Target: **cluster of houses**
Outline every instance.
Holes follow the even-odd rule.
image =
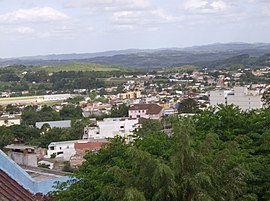
[[[123,143],[130,143],[134,138],[134,132],[142,127],[141,120],[148,119],[161,120],[163,116],[178,114],[178,108],[181,107],[181,101],[188,98],[193,98],[201,109],[211,106],[216,106],[220,104],[229,105],[233,104],[244,110],[258,109],[263,108],[262,95],[267,85],[261,84],[253,84],[237,87],[243,75],[248,71],[252,72],[254,76],[262,76],[270,72],[270,68],[252,70],[246,69],[232,72],[224,70],[203,71],[186,73],[172,73],[153,75],[138,75],[136,80],[133,75],[128,82],[124,82],[122,93],[111,93],[118,89],[114,86],[103,89],[108,94],[99,95],[93,99],[86,97],[79,105],[82,109],[82,116],[91,120],[92,124],[85,127],[80,139],[69,141],[51,142],[46,149],[30,146],[12,144],[5,147],[8,157],[2,152],[0,152],[0,176],[5,176],[14,180],[13,176],[3,164],[11,164],[16,163],[14,171],[23,178],[20,184],[35,197],[35,194],[41,191],[36,189],[34,180],[27,175],[20,167],[27,167],[28,174],[32,175],[39,171],[30,168],[36,168],[40,166],[59,171],[63,169],[65,162],[69,162],[71,168],[76,168],[83,164],[85,152],[96,152],[110,143],[110,139],[120,135],[124,139]],[[128,114],[126,117],[110,118],[104,118],[101,120],[96,120],[93,116],[97,117],[110,114],[113,107],[117,107],[125,103],[128,107]],[[0,118],[0,126],[4,126],[21,125],[21,120],[20,114],[3,114]],[[42,102],[64,101],[75,96],[70,94],[38,96],[35,104]],[[45,124],[52,128],[56,127],[63,128],[67,128],[71,127],[71,120],[59,121],[36,122],[35,126],[41,129]],[[55,180],[65,180],[66,178],[57,174],[47,173],[46,177]],[[66,103],[60,103],[51,107],[58,112]],[[45,193],[51,189],[50,183],[45,183],[48,187],[40,193]],[[153,79],[161,76],[162,82],[154,82]],[[84,88],[76,91],[76,93],[85,92]],[[107,101],[100,101],[100,96]],[[100,89],[96,89],[98,95]],[[41,174],[40,178],[45,177]],[[53,174],[53,178],[49,177]]]

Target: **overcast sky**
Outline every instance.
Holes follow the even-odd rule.
[[[134,48],[155,48],[182,47],[220,42],[270,42],[270,0],[0,0],[0,58],[34,55],[68,53],[81,53]]]

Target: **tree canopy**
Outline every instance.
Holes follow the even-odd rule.
[[[174,117],[169,119],[172,129],[172,135],[167,135],[161,130],[149,129],[145,128],[138,131],[138,138],[132,144],[123,144],[121,138],[115,138],[110,145],[96,153],[88,153],[85,157],[86,161],[74,174],[74,179],[66,183],[59,184],[56,200],[80,200],[84,201],[99,200],[166,200],[170,201],[177,200],[189,201],[210,200],[237,200],[241,201],[270,200],[270,148],[269,143],[270,135],[270,109],[258,111],[243,112],[231,106],[216,108],[211,108],[193,117]]]

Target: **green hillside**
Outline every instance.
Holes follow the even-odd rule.
[[[65,64],[57,66],[48,66],[36,67],[36,70],[45,70],[50,72],[67,71],[126,71],[127,69],[123,67],[116,66],[110,65],[105,65],[89,63],[69,63]]]

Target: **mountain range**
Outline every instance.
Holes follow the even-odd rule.
[[[54,66],[69,63],[79,62],[82,63],[94,63],[99,64],[114,65],[147,69],[152,68],[159,68],[174,67],[184,65],[194,65],[200,67],[221,67],[234,64],[241,64],[249,66],[264,66],[270,64],[270,44],[266,43],[216,43],[214,44],[181,48],[148,49],[134,49],[111,51],[93,53],[71,54],[48,55],[0,59],[0,66],[5,66],[18,64],[22,65],[41,66]]]

